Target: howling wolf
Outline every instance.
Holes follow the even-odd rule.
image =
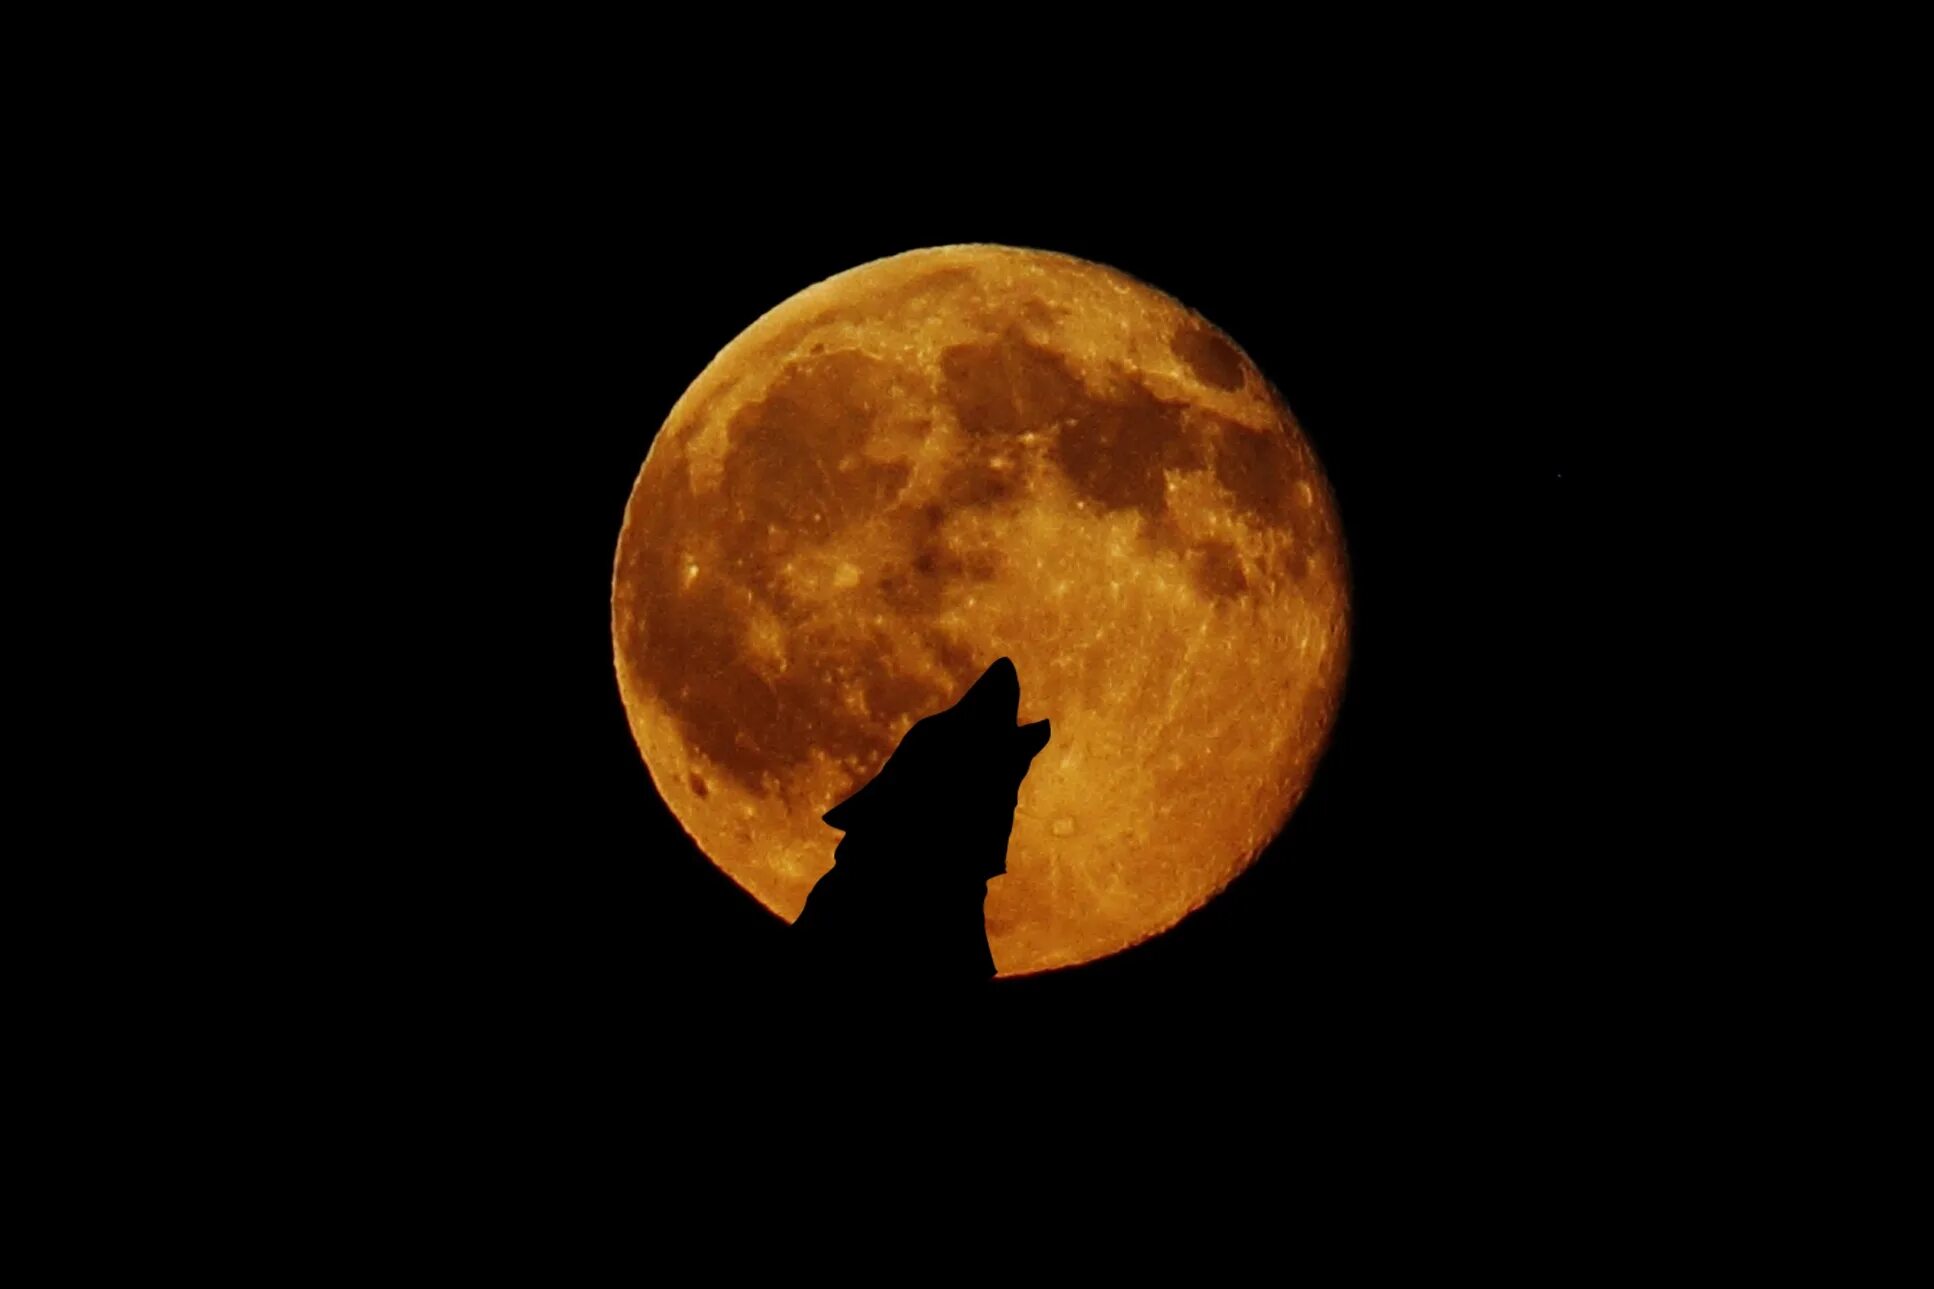
[[[835,866],[814,886],[791,934],[807,965],[821,981],[850,988],[878,987],[894,991],[945,991],[986,982],[995,972],[982,920],[987,881],[1006,872],[1006,855],[1020,783],[1051,735],[1048,720],[1016,726],[1020,683],[1012,661],[996,660],[953,707],[916,722],[875,777],[822,818],[845,835],[835,851]]]

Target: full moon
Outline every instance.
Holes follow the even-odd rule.
[[[1335,503],[1321,467],[1283,400],[1234,341],[1178,301],[1119,271],[1059,254],[974,244],[913,251],[844,271],[785,300],[728,343],[678,400],[649,448],[626,509],[616,554],[612,604],[616,675],[632,731],[660,795],[709,859],[774,913],[791,921],[831,862],[839,836],[820,816],[873,776],[913,721],[953,704],[995,658],[1011,657],[1021,677],[1021,722],[1052,718],[1053,738],[1021,786],[1005,874],[988,885],[986,935],[1000,975],[1033,973],[1104,957],[1160,933],[1215,896],[1271,843],[1305,792],[1334,721],[1348,656],[1349,582]]]

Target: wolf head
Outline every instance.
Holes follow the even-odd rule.
[[[1050,721],[1018,725],[1019,682],[1014,664],[1004,656],[993,663],[954,706],[916,722],[874,778],[822,817],[825,823],[848,834],[839,851],[843,858],[858,846],[882,846],[902,850],[914,845],[929,854],[904,856],[903,863],[937,863],[966,880],[984,880],[1005,872],[1005,857],[1019,787],[1033,760],[1050,739]]]

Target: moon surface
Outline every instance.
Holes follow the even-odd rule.
[[[634,736],[660,793],[707,857],[777,915],[795,919],[840,839],[819,817],[873,775],[914,720],[952,704],[996,657],[1010,656],[1021,676],[1021,722],[1052,718],[1054,737],[1022,784],[1005,875],[989,883],[987,934],[1000,975],[1038,972],[1103,957],[1164,931],[1219,892],[1270,844],[1305,791],[1334,721],[1347,662],[1350,588],[1335,503],[1319,463],[1282,398],[1231,339],[1174,299],[1116,270],[1054,253],[975,244],[914,251],[841,272],[777,305],[724,348],[677,402],[649,449],[627,505],[615,563],[612,608],[617,679]]]

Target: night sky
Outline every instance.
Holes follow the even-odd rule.
[[[1340,506],[1354,580],[1353,660],[1335,737],[1311,789],[1275,847],[1218,899],[1157,940],[1099,964],[994,986],[993,1012],[1016,1043],[1117,1043],[1176,1062],[1307,1060],[1312,1051],[1349,1052],[1391,1077],[1420,1053],[1493,1052],[1580,1032],[1631,959],[1607,954],[1639,882],[1578,815],[1587,746],[1575,645],[1589,593],[1574,567],[1615,415],[1579,307],[1614,274],[1551,187],[1437,167],[1316,178],[1286,164],[1267,198],[1172,184],[1121,192],[1074,169],[1018,168],[965,189],[940,181],[890,193],[861,181],[685,185],[652,168],[623,179],[585,153],[532,148],[464,172],[472,202],[440,190],[384,251],[405,272],[385,330],[422,406],[390,412],[431,443],[440,502],[413,554],[423,592],[398,609],[419,631],[422,816],[403,867],[367,864],[402,893],[395,950],[463,1027],[499,1027],[575,1060],[622,1068],[653,1048],[649,1033],[758,1032],[783,926],[703,859],[658,799],[628,731],[612,672],[608,606],[612,556],[628,491],[662,417],[716,351],[771,305],[842,268],[917,246],[983,240],[1062,251],[1120,268],[1174,295],[1234,336],[1283,393],[1326,467]],[[437,933],[413,942],[411,918],[427,918]]]

